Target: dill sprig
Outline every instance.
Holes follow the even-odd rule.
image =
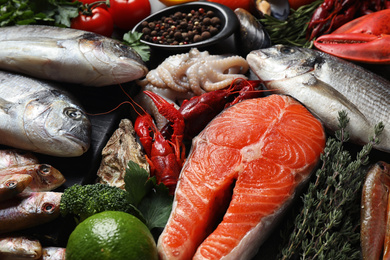
[[[349,140],[349,134],[346,130],[349,119],[346,112],[342,111],[339,115],[339,130],[335,132],[335,137],[329,137],[321,157],[322,165],[317,171],[315,181],[311,182],[307,190],[302,196],[302,207],[292,224],[294,228],[289,235],[288,242],[283,244],[280,259],[290,259],[297,257],[301,259],[360,259],[360,227],[360,196],[366,170],[364,166],[368,165],[370,152],[374,144],[379,143],[379,137],[384,127],[381,122],[374,128],[374,136],[370,138],[370,142],[363,146],[361,151],[356,154],[356,159],[352,162],[352,156],[344,147],[344,143]]]
[[[273,44],[280,44],[293,45],[301,47],[311,48],[313,45],[313,41],[308,41],[306,38],[306,33],[308,25],[314,12],[318,6],[324,2],[324,0],[317,0],[307,5],[303,5],[296,10],[290,8],[290,14],[286,20],[284,21],[279,20],[269,15],[264,14],[264,18],[260,19],[260,23],[261,22],[268,33]]]

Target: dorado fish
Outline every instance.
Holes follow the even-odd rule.
[[[0,144],[29,151],[62,157],[80,156],[88,150],[91,142],[91,123],[82,107],[70,95],[55,84],[12,73],[0,71]]]
[[[0,202],[11,198],[20,193],[24,191],[31,182],[33,179],[31,175],[21,174],[13,174],[11,175],[6,175],[0,176]]]
[[[24,192],[10,199],[2,202],[0,202],[0,233],[7,233],[39,225],[53,220],[59,216],[60,212],[60,202],[62,193],[58,192],[36,192],[26,193]]]
[[[160,259],[178,260],[199,259],[251,259],[270,233],[298,192],[311,175],[317,164],[325,146],[326,135],[322,125],[305,107],[291,97],[282,95],[271,95],[263,98],[247,99],[226,109],[211,121],[201,133],[193,139],[191,151],[182,169],[175,195],[170,217],[158,241],[158,250]]]
[[[34,25],[27,25],[25,26],[13,26],[0,28],[0,68],[2,69],[25,74],[39,78],[72,83],[94,86],[103,86],[122,83],[141,78],[147,74],[148,70],[141,58],[130,46],[124,44],[119,41],[90,32],[68,28],[61,28],[52,26]]]
[[[50,165],[46,164],[32,164],[34,165],[19,166],[11,167],[3,169],[0,169],[0,177],[5,176],[20,174],[30,175],[33,178],[31,182],[28,186],[28,190],[33,191],[48,191],[56,189],[60,186],[66,181],[62,173]]]
[[[276,45],[272,47],[253,51],[247,55],[247,60],[252,71],[262,80],[268,89],[275,90],[279,93],[288,94],[301,102],[314,114],[320,119],[326,128],[332,132],[338,129],[338,113],[343,110],[347,112],[350,120],[347,129],[350,134],[350,140],[358,144],[366,144],[374,133],[374,128],[380,121],[386,126],[380,137],[380,144],[374,147],[380,150],[390,152],[390,82],[383,78],[355,64],[316,50],[290,46]]]

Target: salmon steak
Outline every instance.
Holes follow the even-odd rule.
[[[252,259],[287,207],[293,200],[299,189],[308,179],[316,167],[325,146],[326,136],[323,126],[303,105],[291,97],[277,94],[261,98],[245,100],[226,109],[211,121],[201,133],[193,139],[191,150],[180,174],[170,217],[158,241],[159,259]]]

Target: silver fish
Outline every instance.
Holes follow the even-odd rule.
[[[0,259],[4,260],[9,259],[14,259],[12,260],[21,259],[39,259],[42,255],[42,248],[41,244],[38,240],[29,238],[22,236],[4,236],[0,238]]]
[[[37,158],[33,153],[21,150],[15,149],[2,149],[4,150],[0,150],[0,169],[8,168],[9,167],[27,165],[36,164],[39,162]]]
[[[32,177],[32,181],[28,184],[27,190],[32,191],[48,191],[56,189],[60,186],[66,181],[64,177],[61,172],[50,165],[46,164],[34,164],[32,165],[18,166],[6,168],[4,169],[0,169],[0,178],[5,176],[21,174],[28,175]]]
[[[94,86],[104,86],[123,83],[138,79],[146,75],[148,70],[141,58],[131,47],[113,39],[89,32],[67,28],[61,28],[52,26],[34,25],[28,25],[24,26],[13,26],[0,28],[0,68],[6,70],[22,73],[39,78],[72,83]]]
[[[381,122],[386,126],[380,138],[380,144],[374,148],[390,153],[390,82],[383,78],[359,66],[322,52],[315,50],[290,46],[276,45],[269,48],[253,51],[247,55],[247,61],[252,71],[259,79],[263,80],[267,88],[283,94],[288,94],[302,103],[321,120],[325,127],[332,132],[338,129],[338,112],[343,110],[347,112],[350,119],[347,130],[349,131],[351,141],[360,144],[368,143],[369,136],[373,136],[375,125]]]
[[[58,217],[60,213],[60,202],[62,193],[58,192],[32,192],[30,193],[24,192],[19,194],[13,198],[2,202],[0,202],[0,233],[6,233],[32,227],[51,221]]]
[[[91,123],[83,109],[70,95],[55,84],[16,74],[0,71],[0,144],[20,149],[61,157],[80,156],[89,149],[91,138]]]

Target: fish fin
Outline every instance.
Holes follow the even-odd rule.
[[[10,102],[2,98],[0,98],[0,112],[7,114],[8,114],[8,111],[11,106],[12,106],[12,102]]]
[[[312,87],[313,90],[321,93],[321,94],[326,96],[330,98],[337,98],[339,102],[352,112],[359,116],[363,120],[367,123],[369,123],[369,122],[365,115],[360,111],[358,107],[349,100],[341,93],[328,84],[317,78],[313,76],[314,77],[310,77],[308,81],[302,83],[308,87]]]

